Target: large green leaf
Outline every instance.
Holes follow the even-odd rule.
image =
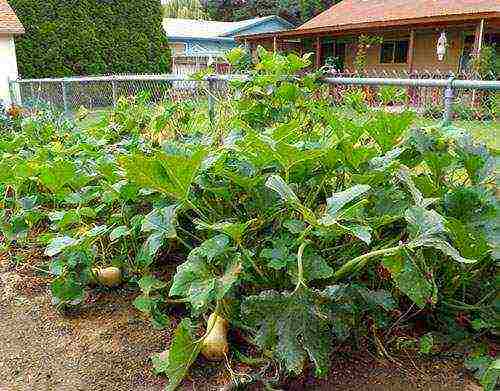
[[[362,210],[365,202],[362,200],[350,206],[347,206],[357,198],[369,191],[371,187],[367,185],[357,185],[342,192],[336,193],[327,199],[327,207],[323,216],[318,222],[325,227],[333,227],[339,230],[343,233],[348,233],[370,245],[371,242],[371,228],[357,222],[362,220]]]
[[[487,255],[490,250],[486,239],[482,233],[473,227],[460,221],[460,220],[448,217],[446,223],[446,227],[454,245],[466,258],[477,259],[481,259]]]
[[[295,119],[287,123],[280,124],[275,128],[263,134],[253,132],[249,132],[240,147],[240,152],[244,155],[258,167],[263,168],[277,162],[283,169],[289,171],[298,164],[318,158],[325,154],[325,150],[317,147],[306,146],[305,144],[298,142],[301,138],[301,128],[304,126]]]
[[[410,170],[405,166],[401,166],[397,174],[398,179],[405,183],[413,198],[415,205],[419,207],[425,208],[437,201],[437,198],[425,198],[417,187],[412,179]]]
[[[408,245],[411,247],[417,248],[420,247],[426,247],[433,248],[439,250],[456,261],[462,263],[474,263],[477,261],[472,259],[467,259],[461,256],[459,252],[447,242],[445,240],[435,237],[423,237],[425,238],[415,240]]]
[[[58,277],[51,284],[51,290],[52,294],[59,302],[64,303],[78,303],[82,301],[84,297],[84,290],[79,282],[71,278]]]
[[[312,225],[316,225],[317,223],[316,217],[313,211],[312,211],[301,203],[299,199],[291,187],[278,175],[271,175],[266,182],[266,187],[267,187],[276,192],[277,192],[282,199],[284,201],[296,210],[302,214],[305,221]]]
[[[408,256],[395,255],[384,259],[383,265],[391,272],[393,279],[401,291],[407,295],[419,308],[424,308],[428,302],[435,302],[435,286],[416,265],[413,259]]]
[[[318,221],[323,225],[328,226],[337,223],[337,221],[342,215],[342,209],[348,204],[360,196],[368,192],[372,188],[367,185],[357,185],[342,192],[334,193],[331,197],[327,199],[327,208],[324,216]]]
[[[287,370],[297,375],[301,374],[308,357],[314,363],[317,376],[325,376],[329,367],[329,358],[332,346],[332,333],[329,319],[330,309],[328,296],[320,292],[301,285],[297,290],[291,293],[287,292],[266,291],[257,296],[251,296],[245,299],[242,305],[242,311],[247,321],[259,329],[256,339],[260,347],[264,349],[273,349],[275,357],[282,362]]]
[[[444,218],[436,212],[432,210],[427,210],[421,207],[413,207],[406,211],[405,217],[409,225],[409,230],[413,239],[408,244],[408,248],[428,247],[436,249],[440,251],[461,263],[474,263],[477,261],[462,257],[456,249],[444,239],[444,234],[447,233]]]
[[[151,233],[144,243],[137,257],[138,263],[143,266],[147,266],[152,262],[158,251],[165,242],[166,239],[171,239],[177,236],[175,227],[176,219],[177,205],[171,205],[167,207],[155,209],[146,216],[143,221],[141,231]]]
[[[67,236],[63,236],[61,237],[57,237],[52,240],[46,248],[45,251],[45,255],[51,257],[56,255],[68,248],[73,246],[79,242],[75,239]]]
[[[122,225],[115,228],[111,231],[109,237],[110,237],[110,241],[115,241],[123,237],[130,236],[131,232],[127,226]]]
[[[222,299],[231,288],[238,282],[240,274],[242,270],[242,263],[239,256],[236,254],[231,258],[226,260],[225,264],[217,269],[206,260],[207,248],[195,248],[189,255],[187,261],[178,266],[169,294],[173,296],[185,297],[192,305],[196,310],[204,307],[209,303],[215,300]],[[209,250],[210,255],[215,254]],[[223,271],[218,270],[223,269]]]
[[[165,238],[176,238],[175,222],[177,209],[177,205],[171,205],[167,207],[155,209],[146,216],[143,221],[141,229],[144,232],[153,232],[161,234]]]
[[[194,152],[191,156],[167,154],[163,152],[158,152],[153,156],[148,156],[138,153],[128,156],[124,156],[120,159],[120,163],[125,170],[127,177],[133,182],[144,188],[149,188],[166,194],[176,199],[181,200],[187,199],[192,184],[201,166],[203,160],[206,155],[206,151],[201,148]]]
[[[243,239],[245,233],[250,226],[255,220],[251,220],[244,223],[226,221],[218,223],[213,224],[209,224],[197,219],[196,224],[197,229],[202,230],[211,230],[221,232],[231,237],[235,243],[240,243]]]
[[[167,284],[163,281],[158,279],[151,275],[144,275],[138,282],[138,284],[141,290],[145,295],[149,295],[152,291],[158,290],[164,288]]]
[[[197,254],[202,257],[203,257],[210,263],[216,258],[222,255],[228,249],[229,243],[229,237],[223,234],[214,237],[203,242],[197,249]]]
[[[385,154],[400,143],[401,137],[414,121],[415,115],[412,111],[406,111],[402,113],[391,113],[381,110],[376,112],[371,120],[367,123],[365,128],[370,135],[377,143]]]
[[[414,207],[407,210],[405,214],[405,217],[409,225],[409,229],[413,238],[418,238],[429,237],[446,232],[444,219],[441,215],[434,211],[425,209],[421,207]]]
[[[41,169],[39,178],[41,183],[51,191],[51,192],[56,193],[63,187],[70,182],[73,177],[76,176],[76,169],[74,163],[69,162],[65,161],[60,161],[51,165],[47,164]]]
[[[318,254],[310,251],[306,251],[302,259],[303,273],[303,277],[306,282],[321,279],[326,279],[333,276],[334,272],[333,268],[329,265],[325,259]],[[292,276],[292,282],[297,284],[298,278],[298,269],[297,264],[296,257],[290,257],[293,262],[289,263],[288,269],[288,273]]]
[[[165,373],[169,379],[169,383],[166,389],[168,391],[174,391],[186,376],[191,366],[201,351],[202,341],[196,341],[193,335],[191,321],[187,318],[182,320],[175,331],[169,350],[163,354],[157,355],[152,359],[157,373]]]
[[[271,175],[266,182],[266,186],[272,190],[278,193],[281,198],[286,202],[293,205],[300,204],[300,200],[299,199],[291,187],[278,175]]]

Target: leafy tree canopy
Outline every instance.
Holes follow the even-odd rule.
[[[167,18],[181,18],[188,19],[205,20],[209,19],[209,15],[206,11],[205,7],[203,7],[199,0],[168,0],[163,6],[163,16]]]
[[[340,1],[336,0],[250,0],[246,1],[242,0],[203,0],[203,3],[211,17],[216,20],[241,20],[255,17],[271,15],[279,15],[295,23],[300,24],[310,19]]]

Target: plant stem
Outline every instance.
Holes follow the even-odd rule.
[[[394,247],[378,250],[365,254],[353,259],[345,264],[338,270],[335,273],[332,278],[333,281],[337,281],[343,278],[348,275],[358,271],[366,265],[369,259],[378,256],[382,256],[392,254],[397,252],[406,247],[404,245],[400,245]]]
[[[305,242],[300,245],[297,256],[298,277],[298,280],[294,293],[299,289],[301,285],[305,286],[305,284],[303,272],[303,264],[302,259],[304,250],[308,243],[306,242]]]
[[[243,256],[250,262],[255,270],[258,274],[264,281],[268,281],[268,279],[267,279],[262,271],[251,257],[247,255],[248,254],[244,251],[242,251]],[[242,246],[241,248],[243,249]]]
[[[183,201],[192,209],[202,218],[207,221],[207,216],[205,216],[203,212],[190,200],[187,198]]]
[[[169,304],[173,304],[186,303],[190,301],[187,299],[170,299],[167,298],[163,299],[165,303]]]
[[[193,247],[190,245],[185,241],[178,235],[177,234],[176,238],[181,244],[189,250],[193,250]]]

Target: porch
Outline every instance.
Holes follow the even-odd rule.
[[[456,75],[471,75],[471,61],[485,46],[495,46],[500,37],[500,19],[473,19],[473,20],[426,24],[383,27],[351,30],[347,29],[337,30],[333,28],[317,31],[295,30],[271,34],[264,34],[242,37],[239,42],[244,43],[254,56],[259,45],[276,52],[294,52],[298,54],[313,53],[313,67],[317,69],[327,66],[331,72],[349,75],[358,74],[385,76],[399,76],[408,75],[424,77],[444,77],[452,72]],[[446,38],[446,51],[443,59],[439,61],[436,50],[438,40],[443,31]],[[368,44],[360,43],[360,36],[381,38],[382,43]],[[362,67],[359,60],[359,56],[364,56]]]

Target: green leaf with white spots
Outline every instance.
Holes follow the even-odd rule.
[[[308,358],[314,363],[316,376],[325,376],[329,367],[329,359],[331,351],[333,334],[331,329],[329,297],[321,292],[301,286],[293,293],[287,292],[266,291],[257,296],[251,296],[245,299],[242,305],[242,311],[247,322],[258,328],[256,340],[261,349],[271,349],[274,355],[284,366],[287,371],[297,375],[301,374]]]

